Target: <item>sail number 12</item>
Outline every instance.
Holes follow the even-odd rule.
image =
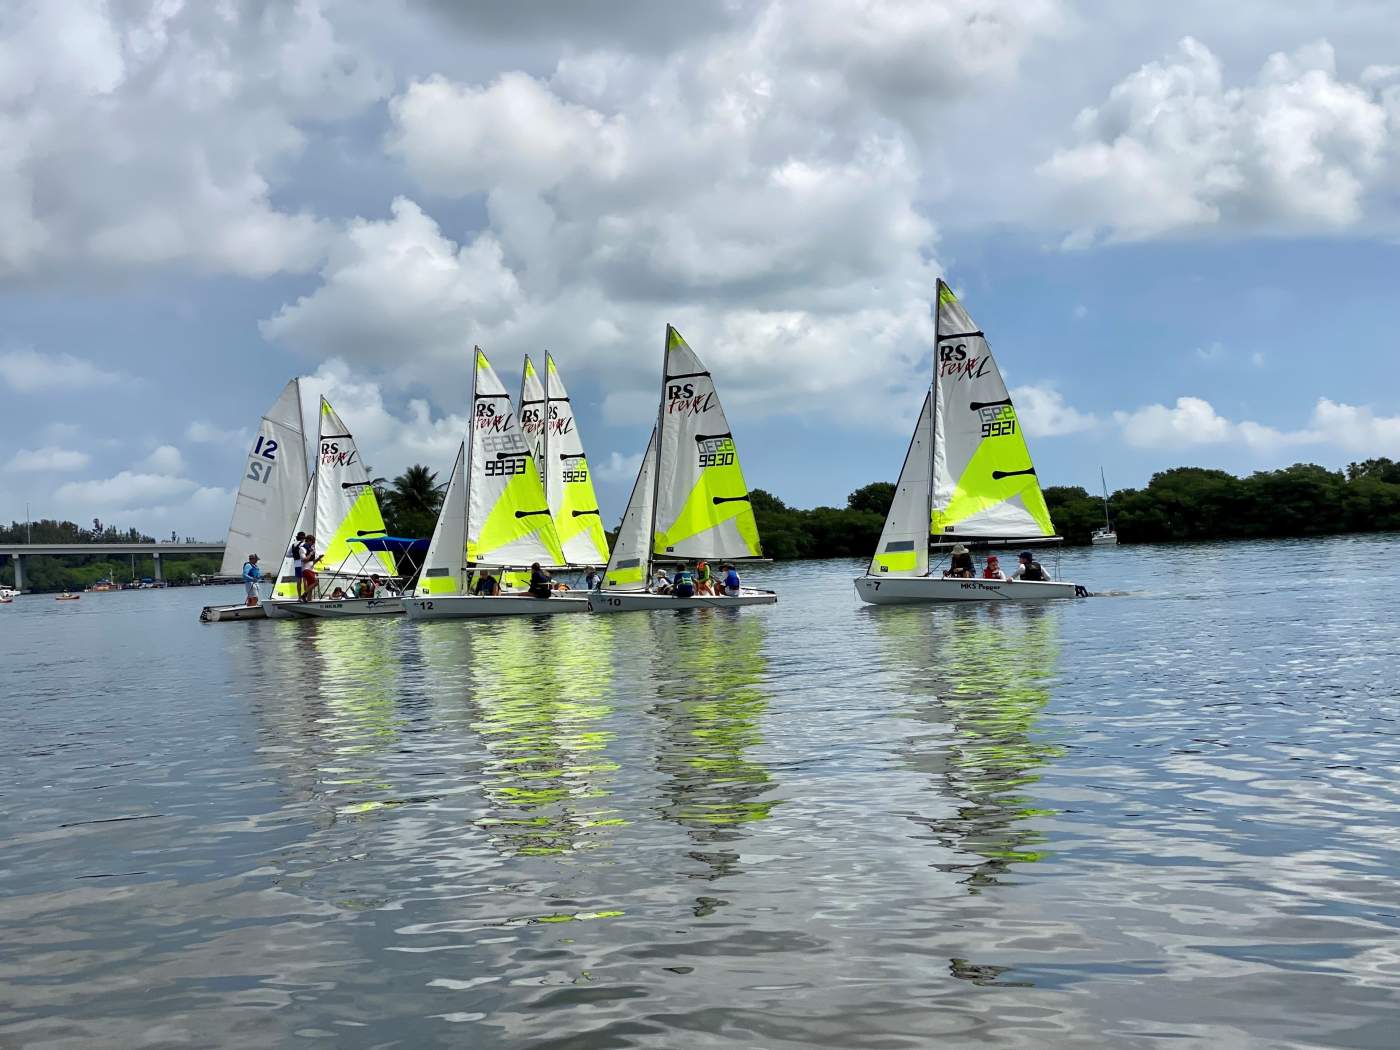
[[[275,464],[277,450],[279,446],[277,440],[259,435],[253,447],[245,479],[266,484],[270,481]]]

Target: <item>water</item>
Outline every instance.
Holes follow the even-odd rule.
[[[995,1047],[1396,1047],[1400,998],[1400,713],[1394,538],[1067,552],[1064,575],[1128,594],[1040,607],[865,608],[854,599],[850,563],[785,564],[754,574],[783,593],[775,608],[437,624],[314,621],[200,625],[194,615],[213,589],[91,595],[74,604],[29,595],[0,610],[4,723],[0,752],[0,1045],[18,1046]]]

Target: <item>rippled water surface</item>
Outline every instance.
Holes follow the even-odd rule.
[[[854,563],[783,564],[749,576],[782,592],[775,608],[422,624],[398,620],[198,624],[197,607],[235,589],[93,594],[74,604],[28,595],[0,609],[0,1046],[927,1047],[1400,1046],[1400,644],[1396,536],[1313,543],[1067,551],[1063,573],[1116,595],[1042,606],[862,608],[851,587]]]

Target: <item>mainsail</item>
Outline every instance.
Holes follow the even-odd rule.
[[[375,493],[353,438],[329,402],[323,396],[320,403],[320,423],[315,459],[317,469],[307,486],[294,527],[283,541],[281,564],[273,596],[283,599],[294,599],[299,595],[290,549],[296,532],[310,532],[316,537],[317,571],[343,575],[361,576],[376,572],[391,576],[397,572],[392,555],[387,552],[367,552],[364,547],[348,542],[353,537],[384,534],[385,528]]]
[[[556,568],[564,563],[564,557],[537,466],[504,387],[483,352],[476,347],[476,369],[468,467],[468,499],[466,540],[467,560],[474,563],[520,566],[536,562]]]
[[[265,568],[281,556],[280,546],[293,522],[308,485],[308,475],[298,380],[294,379],[287,383],[277,400],[264,416],[246,461],[246,468],[238,490],[220,569],[221,575],[239,575],[247,555],[257,553]]]
[[[528,354],[524,356],[521,392],[518,404],[519,420],[521,429],[543,476],[545,469],[544,450],[546,411],[546,394],[544,385]]]
[[[467,489],[464,466],[465,448],[465,443],[459,447],[447,488],[420,575],[416,594],[421,597],[464,593],[466,589],[466,568],[465,564]]]
[[[601,566],[609,560],[609,551],[591,475],[569,396],[551,356],[546,354],[545,411],[543,434],[543,474],[548,503],[556,523],[566,562],[571,565]]]
[[[931,395],[925,397],[875,555],[868,570],[869,575],[922,576],[928,574],[929,532],[929,489],[932,448]]]
[[[652,518],[657,432],[653,430],[603,578],[603,590],[642,591],[646,588],[652,529]]]
[[[933,394],[933,450],[931,506],[931,534],[936,537],[1017,539],[1052,536],[1054,531],[1015,409],[985,337],[945,283],[939,279]]]
[[[675,329],[668,325],[658,426],[657,476],[654,515],[654,554],[669,557],[737,558],[762,556],[757,527],[732,435],[709,372]]]

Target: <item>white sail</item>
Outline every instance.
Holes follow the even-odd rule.
[[[477,347],[471,442],[468,463],[468,504],[466,542],[468,561],[478,564],[524,566],[537,562],[550,567],[560,567],[565,559],[546,499],[541,476],[505,389],[483,352]]]
[[[761,557],[757,528],[732,434],[709,373],[676,330],[668,325],[659,420],[655,520],[655,553],[664,557],[717,558]]]
[[[546,355],[546,379],[544,389],[546,407],[543,442],[545,487],[549,504],[556,523],[566,563],[576,566],[600,566],[608,563],[609,551],[590,470],[568,393],[551,355]]]
[[[546,418],[546,394],[544,385],[530,358],[527,354],[524,358],[520,398],[517,406],[521,430],[542,474],[545,470],[544,449]]]
[[[931,534],[953,538],[1027,538],[1053,535],[1053,527],[1011,398],[984,336],[941,278],[938,284],[938,306],[933,389],[933,460],[931,506]]]
[[[240,575],[247,556],[256,553],[265,568],[280,558],[282,541],[286,538],[307,489],[308,476],[298,380],[294,379],[287,383],[277,400],[263,417],[247,459],[237,496],[220,569],[221,575]]]
[[[315,517],[316,478],[312,477],[308,482],[297,516],[289,532],[283,541],[280,565],[273,591],[274,599],[296,600],[300,593],[299,581],[295,574],[295,561],[291,552],[297,533],[304,533],[313,529]]]
[[[652,514],[657,433],[653,430],[603,577],[603,590],[643,591],[647,584],[651,546]]]
[[[464,593],[466,589],[465,549],[467,494],[468,488],[465,475],[465,443],[459,449],[426,556],[420,574],[416,593],[420,596],[442,595]]]
[[[928,574],[929,532],[930,528],[929,493],[932,447],[931,394],[926,394],[875,555],[868,570],[869,575],[906,576],[922,576]]]
[[[387,552],[367,552],[363,545],[349,543],[352,537],[383,536],[385,528],[375,492],[352,435],[328,401],[323,397],[320,404],[320,432],[318,437],[314,526],[318,556],[316,571],[362,575],[374,572],[394,575],[396,570],[392,555]]]

